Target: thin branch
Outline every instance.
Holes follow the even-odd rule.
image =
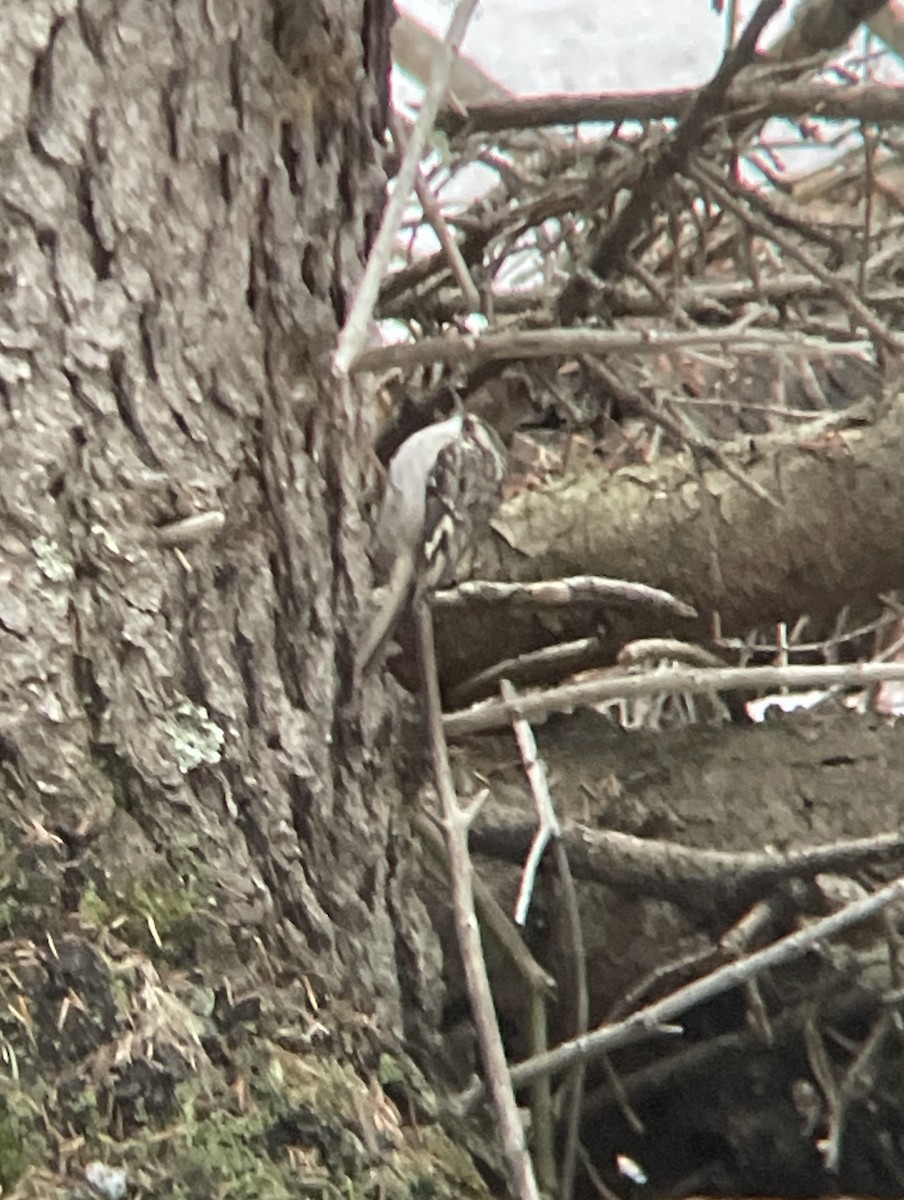
[[[893,1016],[887,1009],[878,1015],[867,1038],[845,1071],[840,1083],[836,1082],[829,1057],[824,1048],[820,1034],[811,1020],[805,1028],[805,1042],[812,1073],[821,1086],[828,1111],[828,1128],[826,1134],[818,1140],[817,1145],[827,1170],[837,1175],[840,1165],[842,1139],[848,1114],[853,1102],[862,1100],[875,1080],[881,1065],[877,1060],[889,1035],[894,1031]]]
[[[655,355],[699,347],[720,347],[727,350],[761,350],[767,353],[781,347],[797,354],[870,356],[871,348],[867,341],[834,341],[786,332],[766,330],[738,331],[729,326],[719,329],[702,329],[677,333],[654,330],[603,330],[580,328],[558,328],[514,331],[475,336],[425,338],[413,343],[374,348],[362,352],[351,365],[354,372],[384,372],[394,368],[409,371],[421,366],[440,362],[470,368],[494,361],[577,355],[603,355],[617,353]],[[831,291],[839,291],[833,279]]]
[[[733,310],[755,301],[780,303],[789,300],[825,298],[835,291],[812,276],[800,273],[761,278],[756,283],[743,279],[722,282],[713,280],[689,280],[672,293],[665,293],[666,303],[651,296],[648,288],[640,289],[623,281],[612,284],[605,282],[601,286],[607,309],[613,316],[660,317],[669,315],[675,303],[693,320],[711,321],[715,318],[728,322]],[[538,290],[513,292],[497,291],[491,293],[493,307],[497,316],[534,314],[547,299],[547,293]],[[431,313],[438,319],[449,321],[468,312],[459,290],[447,286],[440,295],[431,295]],[[866,291],[862,298],[872,306],[900,306],[904,300],[904,288],[879,284]],[[407,315],[407,310],[400,304],[385,306],[385,316]],[[850,271],[842,269],[837,277],[855,283]],[[827,353],[834,352],[834,343],[828,342]]]
[[[516,925],[524,926],[538,868],[549,841],[559,839],[560,828],[550,793],[545,764],[539,754],[533,731],[527,721],[515,717],[512,725],[536,810],[538,824],[523,872],[514,914]],[[549,1082],[547,1078],[534,1084],[532,1107],[536,1126],[534,1132],[539,1178],[546,1190],[551,1190],[555,1183],[552,1106]],[[575,1031],[580,1034],[586,1030],[586,966],[583,955],[583,942],[578,918],[577,928],[572,928],[572,944],[577,956],[572,960],[582,982],[581,994],[584,1001],[583,1017],[584,1025]],[[565,853],[558,853],[557,860],[563,886],[570,883],[573,908],[569,906],[569,916],[573,918],[577,907],[573,883]],[[534,1004],[535,1039],[542,1037],[546,1046],[547,1010]],[[500,681],[500,691],[504,700],[510,702],[516,698],[516,692],[509,680]],[[573,1186],[574,1152],[572,1148],[572,1160],[567,1175],[567,1189],[560,1190],[560,1196],[570,1195]],[[582,1072],[579,1068],[577,1073],[581,1078],[576,1095],[578,1107],[572,1111],[578,1112],[582,1087]]]
[[[685,618],[694,618],[697,614],[694,609],[665,590],[635,582],[588,575],[581,575],[530,583],[473,580],[434,594],[431,601],[436,607],[449,608],[466,607],[476,602],[517,607],[558,607],[586,603],[626,609],[638,608]]]
[[[850,903],[838,911],[799,930],[746,957],[727,964],[634,1013],[623,1021],[600,1027],[591,1033],[563,1044],[545,1055],[523,1062],[511,1068],[510,1075],[515,1087],[525,1086],[540,1075],[561,1071],[579,1061],[588,1062],[608,1052],[646,1040],[663,1032],[678,1032],[668,1023],[689,1009],[704,1003],[760,975],[765,971],[796,960],[815,948],[822,942],[879,913],[890,904],[904,899],[904,877],[900,877],[867,897]],[[460,1099],[465,1110],[471,1107],[481,1098],[482,1088],[478,1086],[469,1089]]]
[[[474,905],[472,867],[468,847],[468,823],[457,797],[442,722],[441,700],[435,653],[432,616],[429,605],[421,601],[414,606],[427,715],[428,731],[435,781],[442,811],[448,852],[454,919],[471,1004],[486,1073],[497,1119],[502,1147],[509,1169],[512,1187],[520,1200],[539,1200],[539,1194],[509,1074],[486,968]]]
[[[470,105],[466,114],[443,108],[437,118],[437,127],[450,136],[460,134],[493,133],[511,129],[521,130],[554,125],[574,126],[584,122],[648,122],[682,118],[689,110],[699,90],[690,88],[647,92],[548,95]],[[717,116],[741,112],[754,123],[773,117],[798,118],[812,114],[827,120],[859,120],[878,123],[904,122],[904,92],[901,88],[875,84],[840,87],[821,83],[776,85],[754,81],[734,84],[725,96]]]
[[[515,921],[520,927],[525,924],[536,873],[546,847],[550,840],[559,837],[560,828],[550,793],[545,765],[539,755],[535,738],[528,722],[521,717],[513,716],[512,726],[534,802],[537,818],[537,830],[524,869],[515,908]],[[517,700],[517,692],[508,680],[501,680],[500,689],[503,700],[512,706]]]
[[[601,639],[595,636],[564,643],[559,643],[505,659],[466,678],[447,693],[447,702],[454,707],[461,707],[492,690],[497,690],[500,680],[507,678],[519,681],[523,684],[562,677],[576,671],[593,661],[598,661],[602,645]]]
[[[574,974],[575,1008],[575,1025],[574,1036],[580,1038],[587,1032],[589,1020],[589,992],[586,953],[576,887],[567,852],[561,838],[556,838],[554,851],[571,945],[571,961]],[[585,1064],[579,1062],[574,1069],[570,1080],[559,1193],[559,1200],[571,1200],[574,1188],[575,1165],[577,1160],[586,1068]]]
[[[718,851],[612,830],[597,830],[578,825],[563,829],[560,839],[568,854],[571,870],[576,878],[601,883],[622,894],[665,901],[691,913],[708,916],[732,912],[756,902],[765,893],[792,879],[812,879],[827,872],[849,872],[891,861],[900,862],[904,856],[904,837],[897,832],[813,846],[803,846],[781,853],[774,851]],[[479,853],[515,864],[521,861],[534,832],[530,824],[497,826],[481,825],[472,831],[471,840]]]
[[[425,218],[433,230],[445,254],[460,289],[467,312],[479,312],[482,308],[480,294],[471,276],[457,241],[448,224],[437,201],[418,166],[415,173],[414,188]],[[393,139],[401,155],[406,151],[407,141],[401,122],[396,116],[390,114],[389,123]]]
[[[340,377],[346,377],[365,343],[381,283],[386,273],[419,165],[438,110],[447,89],[452,67],[478,0],[459,0],[450,22],[446,36],[435,58],[432,75],[388,204],[349,312],[339,337],[333,363],[334,372]]]
[[[623,1080],[623,1093],[635,1104],[693,1076],[704,1079],[709,1071],[722,1069],[720,1065],[728,1061],[742,1062],[754,1048],[763,1049],[758,1034],[749,1026],[690,1044],[683,1044],[669,1055],[658,1057],[648,1064],[633,1071]],[[895,1006],[901,1003],[901,994],[885,992],[878,997],[865,997],[862,989],[851,989],[844,995],[823,1001],[821,1007],[828,1020],[849,1021],[852,1017],[861,1022],[870,1016],[877,1006]],[[775,1019],[775,1046],[779,1053],[796,1041],[808,1011],[806,1007],[799,1006],[783,1012]],[[621,1099],[610,1085],[601,1085],[588,1102],[587,1109],[593,1111],[596,1119],[613,1106],[621,1107]]]
[[[588,264],[590,272],[600,279],[610,278],[620,267],[670,179],[683,171],[694,149],[701,143],[707,126],[713,115],[720,111],[730,84],[737,74],[752,62],[756,53],[757,40],[765,27],[782,6],[782,0],[761,0],[750,21],[734,47],[727,53],[712,80],[699,91],[673,134],[642,173],[629,198],[590,254]],[[582,298],[586,290],[586,282],[577,274],[563,290],[559,303],[560,311],[566,314],[583,307]]]
[[[397,11],[391,33],[393,62],[396,67],[426,88],[439,47],[440,39],[431,29],[405,11]],[[469,106],[473,104],[510,97],[512,93],[491,77],[469,57],[461,55],[454,62],[448,90],[459,105]]]
[[[904,664],[868,664],[732,668],[719,670],[675,669],[632,675],[614,670],[600,678],[521,694],[517,702],[517,714],[531,720],[542,719],[554,712],[571,712],[578,707],[669,692],[683,692],[694,695],[747,689],[766,690],[784,687],[805,689],[836,686],[866,687],[879,682],[904,680]],[[481,702],[466,710],[444,716],[444,729],[449,738],[507,726],[511,720],[511,706],[496,699]]]
[[[651,638],[635,639],[622,647],[618,655],[618,665],[623,667],[647,664],[653,661],[681,662],[692,666],[719,669],[727,664],[723,660],[697,644],[685,642],[672,638]]]
[[[678,442],[714,462],[731,478],[743,488],[773,508],[781,508],[779,502],[748,474],[739,468],[715,441],[704,437],[695,430],[689,418],[680,412],[675,416],[658,408],[650,402],[638,391],[626,388],[616,374],[605,364],[587,356],[585,360],[589,369],[600,378],[620,401],[627,401],[651,423],[669,432]],[[701,488],[700,494],[703,498],[707,493],[706,488]]]
[[[869,19],[886,4],[886,0],[807,0],[794,8],[788,27],[769,49],[769,59],[779,62],[791,62],[816,53],[827,54],[845,45],[859,24]]]
[[[510,918],[495,898],[490,887],[475,873],[473,880],[475,907],[481,926],[495,942],[527,985],[530,991],[544,997],[551,995],[555,988],[555,982],[531,954]],[[444,838],[433,819],[424,813],[415,813],[413,825],[437,864],[449,875],[449,865]]]
[[[734,214],[749,229],[779,246],[785,254],[797,261],[832,292],[853,315],[858,323],[870,333],[876,342],[898,357],[904,352],[904,342],[885,325],[855,293],[849,284],[827,268],[790,238],[779,232],[775,225],[757,215],[730,194],[723,180],[713,168],[703,163],[697,163],[691,172],[704,186],[711,189],[719,205]]]

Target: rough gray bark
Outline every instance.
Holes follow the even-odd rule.
[[[3,834],[10,857],[3,936],[63,939],[75,916],[126,919],[118,933],[152,925],[151,957],[193,968],[208,987],[228,976],[232,995],[280,972],[308,979],[314,1003],[340,996],[374,1019],[377,1043],[389,1044],[412,1013],[434,1007],[436,956],[410,882],[408,834],[388,753],[394,719],[378,676],[355,692],[350,670],[361,602],[370,585],[364,504],[372,487],[369,406],[343,410],[328,377],[328,355],[384,197],[380,154],[388,68],[389,2],[206,0],[8,0],[0,11],[0,465],[0,766]],[[207,534],[158,535],[171,522],[209,512],[224,514]],[[179,943],[162,914],[180,899]],[[30,1048],[14,1021],[9,1027],[24,1059]]]

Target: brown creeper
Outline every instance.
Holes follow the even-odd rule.
[[[377,565],[389,574],[379,606],[363,637],[357,658],[358,670],[364,670],[385,646],[407,602],[415,592],[419,597],[454,581],[456,566],[464,550],[489,520],[497,506],[506,465],[505,452],[497,435],[483,422],[474,416],[460,414],[422,429],[403,442],[390,461],[387,482],[377,526]]]

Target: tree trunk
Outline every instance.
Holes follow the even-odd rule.
[[[371,1021],[370,1046],[389,1047],[437,1004],[437,952],[411,885],[409,834],[390,760],[395,718],[378,676],[356,690],[350,672],[360,605],[370,585],[364,505],[372,491],[370,406],[343,407],[329,377],[329,355],[384,198],[380,143],[387,101],[390,0],[134,0],[8,0],[0,16],[2,265],[0,348],[3,495],[0,501],[0,753],[6,870],[3,900],[8,962],[28,944],[36,957],[3,996],[21,1015],[0,1022],[22,1077],[49,1077],[62,1061],[74,1077],[136,1028],[135,1009],[117,1003],[107,957],[120,955],[129,985],[180,967],[199,991],[181,999],[196,1069],[198,996],[219,988],[214,1017],[268,982],[282,983],[300,1036],[318,1022],[335,1034],[329,1002],[338,998]],[[141,1096],[126,1103],[123,1063],[92,1084],[115,1132],[138,1127]],[[57,1095],[50,1124],[90,1134],[97,1126]],[[107,981],[108,1020],[84,991],[88,978]],[[48,1026],[35,1040],[23,1021],[46,1001]],[[234,1062],[223,1078],[233,1081],[250,1068]],[[22,1159],[35,1161],[20,1123]],[[134,949],[150,958],[135,975]]]

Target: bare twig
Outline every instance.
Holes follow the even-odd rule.
[[[586,1033],[589,1021],[589,993],[586,954],[576,888],[567,853],[561,839],[557,837],[554,847],[557,868],[571,946],[571,960],[574,977],[575,1037],[580,1038]],[[586,1068],[584,1063],[575,1065],[569,1084],[568,1106],[565,1125],[565,1137],[560,1175],[559,1200],[570,1200],[573,1193]]]
[[[595,830],[580,826],[563,828],[560,836],[575,878],[602,883],[621,894],[664,900],[694,914],[723,915],[756,902],[764,893],[791,879],[811,879],[826,872],[849,871],[904,858],[904,836],[896,832],[820,845],[800,847],[780,853],[773,851],[716,851],[648,837],[640,837],[617,830]],[[483,854],[514,863],[520,863],[533,835],[532,825],[483,825],[472,830],[472,844]]]
[[[554,1194],[555,1188],[554,1118],[551,1080],[547,1077],[531,1083],[531,1141],[539,1187],[548,1195]],[[548,1008],[544,998],[533,992],[529,1004],[529,1045],[539,1053],[545,1052],[549,1049]]]
[[[647,287],[643,291],[624,281],[603,284],[601,293],[612,316],[652,317],[669,315],[675,303],[693,320],[731,319],[732,311],[755,301],[780,303],[798,299],[820,299],[831,295],[833,290],[812,275],[783,273],[772,277],[762,276],[755,283],[744,278],[725,281],[689,279],[674,292],[664,293],[665,301],[652,297]],[[545,300],[545,293],[522,291],[511,293],[497,291],[493,295],[493,306],[497,315],[531,313]],[[441,297],[431,298],[431,312],[439,319],[451,320],[467,311],[460,292],[447,288]],[[900,307],[904,301],[904,288],[873,284],[862,298],[873,307]],[[837,276],[854,284],[855,280],[850,270],[842,269]],[[834,342],[826,341],[826,354],[834,353]],[[400,315],[400,311],[388,305],[386,315]]]
[[[485,1069],[499,1127],[500,1139],[511,1177],[510,1182],[519,1200],[539,1200],[539,1194],[510,1079],[484,959],[478,922],[475,913],[471,862],[468,847],[469,814],[460,807],[454,784],[442,722],[441,700],[434,645],[432,617],[428,604],[420,602],[415,605],[415,617],[424,687],[429,739],[436,786],[443,816],[449,861],[453,910],[458,941]]]
[[[432,75],[403,160],[396,178],[392,196],[386,207],[381,225],[373,244],[368,261],[338,341],[333,363],[334,372],[341,377],[347,376],[357,355],[365,344],[371,319],[381,284],[393,252],[396,238],[420,162],[439,107],[446,92],[453,63],[478,0],[459,0],[439,52],[435,57]]]
[[[693,451],[717,463],[725,473],[742,487],[773,508],[780,508],[779,503],[755,480],[735,465],[718,444],[696,432],[688,418],[680,412],[676,417],[655,407],[639,392],[625,388],[615,373],[606,365],[588,357],[586,361],[590,370],[600,378],[613,393],[621,399],[629,399],[630,404],[653,424],[668,431],[680,444],[685,444]],[[707,495],[706,488],[700,487],[701,498]]]
[[[560,678],[585,666],[599,653],[602,643],[598,637],[589,637],[570,642],[553,645],[497,662],[487,669],[470,676],[450,690],[447,695],[447,702],[452,706],[462,706],[496,688],[502,679],[510,678],[519,681],[535,681],[556,676]]]
[[[546,847],[551,839],[558,837],[560,829],[550,794],[545,766],[538,752],[535,738],[528,722],[522,718],[515,716],[511,721],[534,802],[538,822],[536,832],[523,871],[515,908],[514,920],[521,926],[525,924],[537,870]],[[513,704],[518,696],[509,680],[502,680],[500,686],[501,695],[507,703]]]
[[[724,965],[703,978],[694,981],[615,1024],[600,1027],[581,1038],[567,1042],[543,1056],[523,1062],[511,1068],[510,1075],[514,1085],[520,1087],[528,1084],[540,1074],[558,1072],[578,1061],[587,1062],[603,1054],[666,1032],[678,1032],[666,1024],[690,1008],[708,1001],[768,970],[800,958],[820,943],[876,915],[889,905],[904,898],[904,877],[900,877],[867,897],[853,902],[840,910],[799,930],[746,957]],[[468,1089],[461,1099],[462,1106],[467,1109],[479,1100],[482,1090],[479,1086]]]
[[[828,1055],[825,1051],[821,1037],[812,1020],[805,1025],[805,1043],[812,1072],[823,1090],[829,1116],[827,1133],[817,1144],[827,1170],[837,1175],[840,1165],[842,1137],[848,1113],[853,1102],[861,1100],[868,1090],[878,1070],[877,1058],[894,1027],[892,1014],[887,1010],[879,1013],[867,1038],[845,1071],[841,1081],[837,1083]]]
[[[824,267],[814,257],[775,227],[732,196],[717,172],[710,166],[701,162],[695,165],[692,172],[704,186],[711,189],[719,205],[732,213],[749,228],[756,233],[775,242],[785,254],[799,262],[816,278],[828,288],[853,315],[858,323],[870,333],[877,344],[899,357],[904,351],[904,342],[885,325],[855,293],[852,287],[838,276]]]
[[[425,181],[418,165],[414,179],[414,189],[426,219],[433,230],[448,260],[469,312],[481,311],[481,299],[480,294],[472,278],[459,246],[429,186]],[[394,142],[403,155],[406,150],[407,141],[399,119],[390,114],[390,128]]]
[[[600,279],[610,278],[621,266],[634,241],[670,179],[684,170],[692,152],[701,143],[706,128],[713,115],[719,112],[729,87],[736,75],[754,60],[757,41],[764,28],[782,6],[782,0],[762,0],[735,46],[728,52],[712,80],[697,92],[690,106],[674,132],[642,173],[623,208],[606,230],[589,257],[589,270]],[[562,291],[559,307],[569,320],[581,310],[587,295],[585,282],[576,275]]]
[[[575,1037],[586,1032],[589,1006],[584,945],[576,891],[567,855],[558,840],[560,829],[551,798],[545,766],[539,755],[533,732],[526,720],[514,719],[513,727],[537,812],[538,825],[523,872],[515,912],[515,921],[524,925],[537,868],[548,843],[553,839],[560,885],[571,937],[572,953],[571,960],[575,976]],[[557,1193],[562,1200],[569,1200],[573,1190],[579,1123],[583,1095],[584,1065],[579,1063],[570,1082],[569,1111],[561,1184]],[[542,1123],[536,1134],[544,1162],[549,1163],[552,1157],[552,1136],[548,1083],[538,1097]],[[517,695],[509,680],[502,680],[499,688],[504,699],[511,702]],[[549,1179],[548,1187],[553,1182],[549,1165],[540,1174],[541,1179]]]
[[[737,331],[729,327],[676,332],[654,330],[604,330],[585,328],[556,328],[461,336],[425,338],[413,343],[379,347],[363,351],[351,365],[354,372],[384,372],[394,368],[409,370],[434,363],[446,363],[468,368],[503,360],[579,355],[635,354],[655,355],[701,347],[770,352],[782,347],[796,354],[869,356],[870,344],[864,341],[835,341],[795,333],[766,330]],[[833,279],[831,290],[839,291]]]
[[[794,10],[788,27],[781,36],[769,49],[769,58],[775,61],[790,62],[817,53],[829,53],[845,44],[858,25],[882,8],[886,0],[803,0]]]
[[[652,122],[684,117],[699,91],[691,88],[645,92],[547,95],[488,102],[470,106],[465,114],[445,108],[438,115],[436,125],[452,137],[460,132],[483,133],[557,125],[573,126],[585,122]],[[860,120],[879,123],[904,121],[904,94],[900,88],[869,84],[840,87],[821,83],[776,84],[754,79],[736,83],[728,90],[717,116],[741,112],[754,123],[773,117],[795,118],[813,114],[828,120]]]
[[[698,667],[720,668],[726,665],[724,661],[704,648],[694,643],[689,643],[670,638],[642,638],[625,644],[618,653],[618,665],[623,666],[631,666],[643,663],[666,660],[673,662],[679,662]]]
[[[667,691],[701,694],[747,689],[766,690],[779,687],[808,688],[840,686],[865,687],[879,682],[904,680],[904,664],[869,664],[730,668],[719,670],[676,669],[635,675],[614,671],[599,679],[520,694],[516,713],[530,720],[542,719],[554,712],[570,712],[579,707],[609,701],[655,695]],[[508,725],[511,719],[511,706],[500,700],[486,700],[467,710],[445,715],[444,726],[447,736],[454,737]]]
[[[689,1076],[705,1077],[708,1070],[718,1070],[727,1061],[743,1061],[753,1048],[759,1044],[759,1034],[748,1026],[742,1030],[716,1036],[689,1044],[684,1043],[670,1054],[656,1058],[645,1066],[632,1071],[623,1081],[623,1091],[634,1104]],[[852,989],[841,996],[828,999],[821,1007],[827,1020],[849,1021],[852,1017],[859,1021],[872,1014],[878,1006],[900,1006],[902,994],[885,991],[878,997],[865,998],[861,989]],[[796,1006],[782,1012],[774,1021],[775,1043],[780,1050],[796,1041],[807,1013],[806,1007]],[[611,1087],[603,1087],[597,1090],[590,1103],[598,1121],[602,1112],[622,1102]]]
[[[475,602],[513,606],[542,607],[572,606],[583,603],[597,604],[620,608],[638,608],[654,611],[660,610],[674,616],[692,618],[697,615],[693,608],[666,591],[643,584],[597,576],[583,575],[533,582],[503,582],[477,580],[465,582],[452,589],[438,591],[431,599],[435,606],[447,608],[466,607]]]
[[[392,29],[391,39],[394,65],[426,87],[430,79],[440,40],[432,30],[408,13],[398,10]],[[463,55],[454,60],[448,89],[457,104],[466,106],[510,97],[511,93],[469,58]]]
[[[476,873],[472,877],[476,911],[482,927],[494,941],[524,981],[531,992],[547,998],[554,991],[555,981],[540,965],[530,952],[510,918],[499,904],[488,885]],[[416,813],[413,820],[414,826],[437,864],[449,874],[449,866],[445,841],[434,820],[424,813]]]

